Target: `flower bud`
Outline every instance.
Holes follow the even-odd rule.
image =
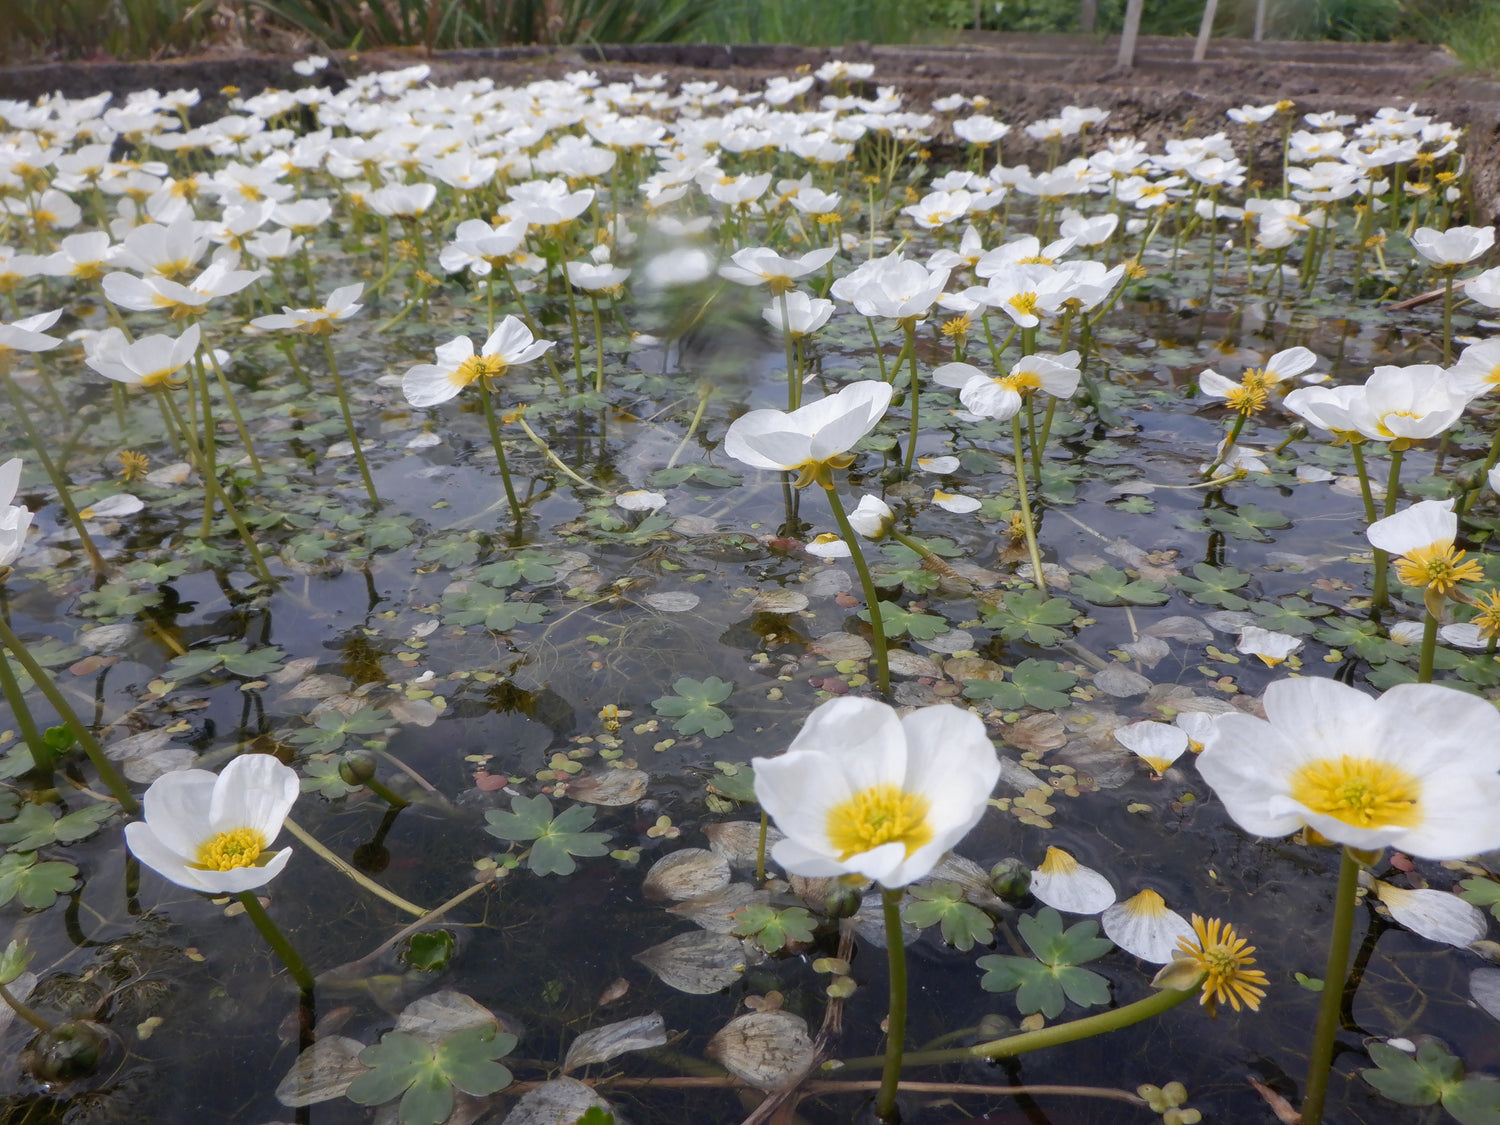
[[[990,872],[990,885],[994,893],[1007,902],[1016,902],[1026,897],[1030,890],[1031,874],[1029,866],[1017,857],[1007,857],[995,865]]]

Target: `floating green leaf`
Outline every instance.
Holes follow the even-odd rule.
[[[1291,519],[1282,513],[1262,508],[1253,504],[1246,504],[1233,508],[1211,508],[1205,511],[1201,522],[1213,530],[1221,531],[1237,539],[1257,541],[1270,541],[1271,537],[1264,533],[1266,529],[1279,529],[1291,526]]]
[[[25,805],[15,819],[0,825],[0,844],[6,845],[14,852],[29,852],[54,843],[72,843],[92,835],[115,812],[115,805],[96,803],[55,818],[48,807],[34,804]]]
[[[678,733],[686,736],[701,733],[710,738],[717,737],[732,730],[734,725],[725,712],[717,706],[733,692],[734,685],[714,675],[700,681],[689,677],[679,677],[672,686],[675,694],[660,697],[652,702],[658,714],[676,719],[673,726]]]
[[[509,632],[521,624],[535,624],[541,621],[545,613],[544,607],[537,603],[519,600],[510,600],[504,590],[476,583],[465,590],[451,592],[444,595],[443,604],[446,611],[442,620],[447,624],[464,626],[481,625],[492,632]]]
[[[1071,603],[1060,597],[1049,597],[1036,590],[1022,590],[1009,593],[997,604],[989,608],[984,617],[984,624],[998,631],[1005,640],[1024,639],[1042,647],[1054,645],[1066,638],[1067,633],[1058,627],[1072,622],[1077,614]]]
[[[996,954],[978,959],[977,965],[986,971],[980,986],[991,992],[1017,991],[1017,1006],[1024,1015],[1039,1012],[1049,1019],[1057,1017],[1068,999],[1084,1008],[1109,1002],[1109,981],[1094,972],[1076,967],[1107,953],[1114,945],[1098,935],[1098,923],[1091,919],[1078,922],[1064,931],[1059,913],[1047,906],[1034,916],[1022,916],[1017,927],[1036,959]]]
[[[1361,1076],[1386,1097],[1403,1105],[1418,1106],[1432,1105],[1441,1101],[1446,1090],[1461,1081],[1463,1073],[1462,1062],[1434,1041],[1426,1041],[1413,1057],[1386,1043],[1372,1043],[1367,1050],[1378,1069],[1361,1070]]]
[[[902,920],[921,929],[940,922],[943,940],[966,953],[976,944],[989,944],[994,935],[994,921],[983,911],[965,901],[963,889],[956,883],[943,881],[924,886],[910,887],[911,901],[902,912]]]
[[[1500,918],[1500,882],[1481,877],[1471,877],[1460,881],[1460,896],[1466,901],[1483,909],[1488,909],[1495,917]]]
[[[501,839],[532,842],[527,861],[528,868],[539,875],[555,874],[568,875],[577,869],[573,856],[587,857],[600,856],[608,852],[609,833],[585,831],[594,822],[595,810],[585,805],[573,805],[554,818],[552,804],[544,794],[529,798],[518,795],[512,799],[512,812],[492,810],[486,813],[486,831]]]
[[[815,924],[811,914],[803,908],[795,907],[780,910],[764,904],[753,904],[742,909],[735,914],[737,921],[731,932],[738,936],[754,938],[767,953],[775,953],[784,948],[788,941],[803,943],[813,940]]]
[[[942,617],[908,610],[894,603],[882,601],[880,605],[883,633],[888,639],[907,634],[918,640],[928,640],[949,631],[951,627]],[[858,615],[863,620],[870,621],[869,610],[862,610]]]
[[[36,853],[9,852],[0,857],[0,906],[16,898],[27,908],[40,910],[51,907],[58,895],[71,891],[78,868],[61,861],[36,862]]]
[[[984,701],[1001,710],[1016,710],[1026,705],[1043,710],[1056,710],[1067,706],[1073,701],[1066,693],[1078,683],[1078,674],[1061,668],[1053,661],[1028,658],[1015,668],[1010,681],[969,680],[964,685],[964,697],[977,701]]]
[[[378,1105],[400,1097],[399,1125],[440,1125],[452,1113],[455,1089],[480,1098],[504,1089],[512,1080],[511,1071],[496,1061],[514,1049],[516,1038],[486,1025],[455,1032],[434,1046],[416,1036],[396,1031],[388,1032],[379,1043],[366,1048],[360,1055],[360,1062],[371,1069],[352,1081],[346,1095],[360,1105]]]
[[[1072,592],[1092,604],[1100,606],[1139,605],[1161,605],[1170,599],[1165,590],[1165,583],[1157,580],[1139,579],[1132,580],[1128,574],[1110,565],[1092,571],[1085,577],[1073,579]]]
[[[1251,603],[1237,592],[1249,583],[1252,576],[1229,567],[1215,567],[1205,563],[1199,563],[1194,566],[1192,575],[1176,575],[1171,580],[1172,584],[1184,592],[1194,601],[1231,610],[1247,610]]]

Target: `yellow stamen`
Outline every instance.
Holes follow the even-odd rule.
[[[503,360],[496,356],[473,355],[463,360],[460,364],[448,377],[455,386],[466,387],[481,378],[496,378],[503,374],[507,366]]]
[[[203,843],[198,848],[197,865],[205,870],[223,871],[256,865],[267,843],[262,833],[253,828],[243,827],[219,833]]]
[[[826,828],[829,840],[842,861],[889,843],[904,843],[907,857],[933,839],[933,832],[926,819],[931,806],[927,799],[918,794],[906,792],[895,784],[883,784],[864,789],[828,811]]]
[[[1264,986],[1268,983],[1264,971],[1246,968],[1256,962],[1250,955],[1256,950],[1236,935],[1232,927],[1216,919],[1206,920],[1195,914],[1191,920],[1196,939],[1179,938],[1177,957],[1189,960],[1207,975],[1203,983],[1199,1002],[1213,1014],[1218,1004],[1227,1000],[1236,1012],[1242,1004],[1256,1012],[1265,994]]]
[[[1345,755],[1335,759],[1320,759],[1304,765],[1292,775],[1289,795],[1308,808],[1358,828],[1389,827],[1414,827],[1424,819],[1420,804],[1421,785],[1416,777],[1395,765],[1375,759]]]
[[[1405,586],[1428,587],[1440,595],[1445,595],[1463,581],[1480,581],[1484,574],[1477,561],[1465,558],[1466,552],[1454,548],[1451,542],[1442,541],[1414,549],[1395,561],[1398,576]]]

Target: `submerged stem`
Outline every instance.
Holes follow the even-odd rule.
[[[1302,1125],[1320,1125],[1339,1022],[1355,911],[1359,864],[1348,848],[1341,851],[1341,863],[1324,979],[1305,1089],[1301,1119]]]
[[[865,561],[859,539],[848,519],[847,514],[835,488],[828,486],[825,490],[841,535],[851,552],[851,557],[859,577],[868,607],[872,629],[872,645],[877,666],[878,688],[882,694],[888,695],[890,690],[890,676],[886,642],[877,592]]]
[[[280,928],[272,921],[253,890],[239,892],[237,897],[257,929],[289,971],[304,994],[314,989],[314,980],[302,959]]]
[[[880,1122],[894,1123],[899,1120],[896,1103],[904,1050],[907,998],[907,978],[903,935],[899,908],[904,888],[882,888],[882,900],[889,971],[889,1001],[887,1027],[887,1042],[880,1089],[876,1099],[875,1113]]]

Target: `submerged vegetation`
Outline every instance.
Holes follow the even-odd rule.
[[[1498,340],[1492,229],[1473,226],[1460,131],[1406,107],[1359,119],[1286,103],[1236,108],[1222,131],[1147,144],[1105,131],[1107,113],[1069,105],[1044,121],[1013,122],[963,92],[917,107],[840,61],[748,91],[644,76],[607,86],[585,71],[515,89],[480,80],[437,88],[421,66],[322,87],[314,56],[303,88],[236,98],[229,113],[193,126],[194,91],[0,104],[3,449],[0,471],[0,904],[15,933],[0,962],[0,1029],[17,1060],[3,1076],[3,1120],[267,1120],[316,1105],[339,1120],[565,1122],[766,1119],[790,1105],[807,1121],[949,1121],[1019,1100],[1066,1099],[1077,1120],[1245,1120],[1271,1106],[1304,1121],[1500,1120],[1500,1081],[1483,1073],[1500,1004],[1489,915],[1500,911],[1500,663]],[[1046,147],[1038,165],[1005,162],[1013,128]]]

